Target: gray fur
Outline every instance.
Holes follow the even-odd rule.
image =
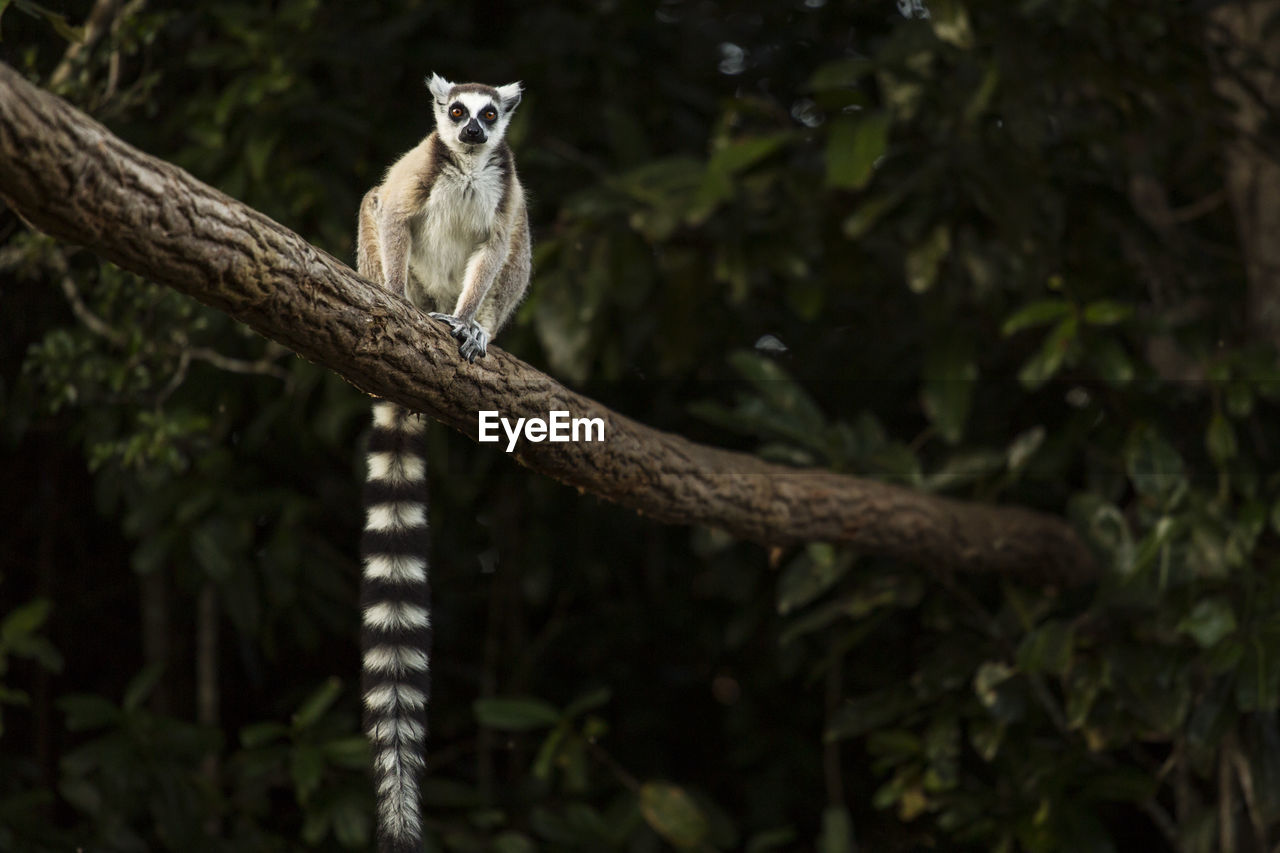
[[[376,257],[384,286],[449,324],[467,360],[484,356],[484,345],[475,346],[477,338],[495,336],[511,315],[527,289],[531,271],[531,253],[525,197],[510,150],[503,139],[511,114],[521,97],[519,83],[495,88],[479,84],[452,84],[433,74],[428,83],[433,95],[437,129],[391,167],[382,184],[367,195],[360,215],[357,254],[372,266]],[[460,123],[449,116],[455,107],[477,121],[490,107],[497,113],[482,144],[468,144],[460,135]]]

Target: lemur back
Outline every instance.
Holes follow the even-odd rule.
[[[361,207],[357,239],[358,271],[448,325],[467,361],[484,356],[489,338],[501,329],[526,291],[530,273],[530,243],[524,193],[503,133],[520,99],[519,83],[500,87],[451,83],[433,74],[428,84],[435,101],[436,130],[392,166],[382,184],[367,193]],[[374,403],[374,425],[369,444],[365,531],[362,540],[362,630],[364,727],[372,746],[381,853],[406,853],[422,847],[418,778],[425,766],[426,710],[430,692],[429,659],[431,636],[424,419],[393,402]]]

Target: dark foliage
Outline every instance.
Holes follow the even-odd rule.
[[[511,139],[534,207],[536,282],[501,345],[626,414],[700,440],[973,499],[1023,504],[1070,517],[1098,550],[1107,578],[1090,589],[1033,589],[998,578],[954,576],[819,544],[773,556],[712,531],[662,527],[526,473],[494,451],[438,429],[431,435],[436,654],[427,809],[433,850],[627,849],[1270,850],[1280,839],[1280,483],[1276,353],[1252,322],[1242,242],[1224,190],[1226,149],[1240,142],[1235,106],[1221,96],[1222,40],[1207,3],[932,2],[930,19],[904,19],[893,2],[429,3],[125,3],[100,37],[73,51],[89,3],[72,3],[64,18],[27,0],[2,11],[0,57],[96,116],[127,140],[258,208],[337,256],[350,259],[357,201],[388,163],[430,129],[426,73],[527,86]],[[372,802],[358,722],[356,557],[367,398],[204,307],[35,233],[0,210],[0,765],[0,850],[360,850],[370,843]]]

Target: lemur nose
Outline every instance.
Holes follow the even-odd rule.
[[[483,130],[480,126],[478,122],[473,119],[464,127],[460,134],[460,138],[466,142],[483,142],[486,138]]]

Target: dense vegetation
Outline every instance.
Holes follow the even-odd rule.
[[[1242,162],[1264,175],[1277,159],[1275,119],[1240,121],[1267,52],[1241,50],[1218,12],[1179,2],[933,2],[926,20],[884,2],[471,4],[333,2],[96,3],[68,8],[0,2],[0,57],[150,153],[175,163],[349,260],[357,201],[389,163],[430,128],[425,73],[527,86],[511,137],[533,204],[536,274],[532,294],[499,344],[629,416],[701,441],[974,500],[1024,505],[1070,518],[1096,550],[1104,576],[1090,587],[1046,586],[900,563],[825,543],[774,553],[710,530],[664,527],[521,470],[498,452],[437,428],[432,436],[435,629],[432,764],[425,790],[433,850],[623,849],[1270,850],[1280,839],[1280,449],[1278,327],[1265,308],[1280,292],[1231,190]],[[182,296],[34,232],[3,207],[0,214],[0,850],[365,849],[373,803],[358,720],[356,547],[368,399],[342,381]],[[1280,207],[1258,184],[1257,210]]]

